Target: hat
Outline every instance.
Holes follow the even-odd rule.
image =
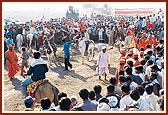
[[[120,63],[125,64],[125,60],[124,59],[120,59]]]
[[[33,98],[30,96],[29,96],[25,98],[24,101],[25,103],[32,104],[35,100],[35,98]]]
[[[115,107],[117,105],[118,101],[117,97],[113,96],[108,97],[106,98],[110,101],[109,102],[108,104],[112,107]]]
[[[159,65],[154,65],[150,67],[155,70],[160,68],[157,66]]]
[[[105,47],[107,46],[104,46],[103,45],[102,50],[107,48]]]
[[[121,49],[121,54],[126,54],[127,51],[125,49]]]
[[[126,33],[127,34],[132,34],[132,31],[131,30],[127,30]]]
[[[53,29],[50,29],[50,33],[53,33]]]
[[[134,58],[137,58],[138,56],[138,54],[134,54]]]
[[[110,107],[107,103],[103,102],[101,103],[99,103],[97,107],[97,111],[109,111],[110,109]]]
[[[144,51],[140,51],[140,55],[143,55],[144,53]]]

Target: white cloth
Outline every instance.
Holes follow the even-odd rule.
[[[98,65],[97,72],[100,76],[101,75],[105,73],[108,74],[109,73],[108,66],[110,63],[110,57],[109,53],[105,52],[106,53],[101,52],[98,54],[97,65]]]
[[[33,27],[31,27],[30,30],[30,34],[37,33],[36,29]]]
[[[151,75],[151,68],[153,65],[153,64],[146,67],[145,76],[146,74],[149,78]]]
[[[146,97],[140,96],[140,97],[137,101],[138,107],[139,105],[138,110],[141,111],[152,111],[153,109],[150,102]]]
[[[130,86],[130,90],[132,90],[136,89],[137,86],[138,88],[138,84],[136,82],[132,81],[129,86]]]
[[[136,46],[135,43],[133,36],[128,36],[126,37],[124,43],[125,41],[125,47],[128,48],[135,47]]]
[[[133,101],[131,97],[129,96],[131,95],[125,95],[122,99],[121,97],[120,104],[120,109],[124,109],[126,105],[130,105],[133,104]]]
[[[153,109],[155,110],[153,111],[158,111],[159,110],[157,100],[159,99],[158,96],[153,93],[151,94],[146,96],[147,99],[149,100],[151,104]]]

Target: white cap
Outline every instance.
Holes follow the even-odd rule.
[[[97,110],[98,111],[109,111],[110,109],[110,107],[107,103],[103,102],[99,104],[98,103]]]
[[[107,48],[106,47],[106,46],[102,46],[102,50]]]
[[[117,97],[113,96],[108,97],[106,98],[110,101],[109,102],[108,104],[112,107],[115,107],[117,105],[118,101]]]

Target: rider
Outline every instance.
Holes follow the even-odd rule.
[[[86,29],[85,31],[84,29],[84,35],[83,39],[86,44],[86,52],[89,46],[90,40],[89,34]]]
[[[48,72],[48,67],[47,65],[41,57],[40,59],[41,55],[40,52],[36,51],[38,52],[34,52],[34,56],[35,60],[30,64],[30,67],[26,75],[25,73],[24,76],[29,75],[29,76],[32,75],[31,77],[28,77],[22,81],[21,85],[22,89],[22,92],[23,96],[27,96],[26,91],[26,87],[31,83],[35,81],[42,80],[40,79],[44,79],[46,78],[45,73]]]
[[[131,30],[127,30],[126,35],[127,33],[127,37],[125,39],[125,47],[129,49],[130,48],[131,48],[135,47],[136,43],[135,45],[134,37],[132,36],[133,32]]]
[[[57,48],[55,43],[54,40],[54,33],[53,29],[50,29],[49,33],[47,37],[50,44],[53,50]],[[56,56],[55,52],[54,55]]]
[[[37,30],[35,28],[35,24],[33,22],[30,29],[30,34],[34,34],[32,35],[36,38],[38,38]]]

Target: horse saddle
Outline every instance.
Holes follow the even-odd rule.
[[[40,85],[45,82],[49,82],[48,81],[47,79],[42,79],[37,81],[36,81],[32,83],[27,86],[27,95],[33,96],[34,97],[35,92]]]

